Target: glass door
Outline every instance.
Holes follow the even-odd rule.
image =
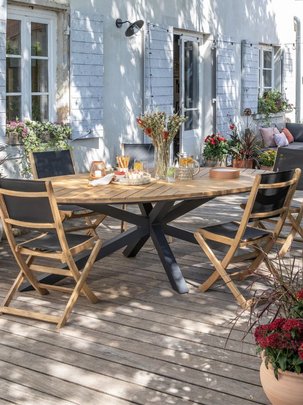
[[[199,46],[199,38],[182,35],[179,36],[179,56],[180,78],[180,91],[179,95],[180,99],[180,113],[186,116],[187,120],[182,126],[180,134],[180,152],[184,152],[197,158],[198,158],[200,154],[201,130],[200,132],[201,124],[200,81],[199,78],[200,65]]]

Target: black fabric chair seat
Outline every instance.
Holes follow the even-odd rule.
[[[31,249],[43,251],[48,252],[54,252],[62,250],[57,235],[53,233],[47,233],[42,237],[29,241],[20,244],[20,246],[25,247]],[[92,238],[90,236],[86,235],[70,234],[66,234],[66,238],[69,248],[72,248],[77,245],[85,242]]]
[[[234,239],[239,228],[239,224],[235,222],[231,222],[223,224],[217,225],[216,225],[203,228],[203,231],[208,231],[212,233]],[[271,234],[269,231],[264,230],[247,226],[247,227],[242,238],[243,241],[253,241]]]

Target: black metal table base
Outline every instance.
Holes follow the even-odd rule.
[[[185,281],[180,268],[168,243],[166,236],[167,235],[193,243],[197,243],[192,232],[177,228],[168,223],[172,221],[200,206],[211,199],[205,199],[185,200],[179,202],[163,201],[152,203],[138,203],[140,214],[133,213],[116,206],[104,204],[80,204],[84,207],[92,210],[126,222],[135,225],[126,231],[104,242],[96,260],[99,260],[124,247],[123,254],[127,257],[135,257],[142,248],[149,238],[151,238],[169,280],[173,289],[182,294],[188,292],[188,288]],[[44,283],[53,283],[59,281],[63,277],[54,275],[50,275],[42,279]],[[87,254],[77,258],[76,264],[81,269],[86,264]],[[30,285],[22,288],[21,292],[31,289]]]

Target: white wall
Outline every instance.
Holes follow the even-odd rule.
[[[236,86],[234,90],[236,97],[236,109],[239,113],[241,108],[240,102],[241,76],[240,64],[241,52],[240,42],[245,39],[254,43],[281,44],[294,42],[293,15],[292,0],[285,1],[279,0],[266,1],[262,0],[221,0],[205,1],[168,0],[164,1],[156,0],[145,1],[141,0],[136,1],[124,0],[84,2],[80,0],[71,0],[71,8],[92,13],[101,13],[104,17],[104,156],[113,156],[119,152],[119,142],[141,142],[141,132],[137,129],[135,117],[142,112],[143,84],[143,35],[140,33],[131,38],[126,38],[124,34],[127,24],[120,30],[116,28],[115,23],[116,18],[133,21],[139,19],[165,27],[170,26],[176,28],[212,34],[214,38],[223,39],[230,38],[235,41],[235,52],[234,65]],[[203,130],[207,134],[210,130],[212,112],[210,101],[211,97],[210,74],[211,57],[209,52],[205,61],[207,66],[205,72],[203,93],[204,109],[203,114],[206,118]],[[290,101],[294,103],[293,88],[288,90]]]

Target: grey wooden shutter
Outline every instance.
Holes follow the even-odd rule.
[[[257,45],[251,44],[243,40],[241,43],[241,107],[242,113],[245,108],[250,108],[253,113],[257,113],[258,105],[259,76],[259,48]]]
[[[144,109],[148,111],[158,110],[159,111],[164,111],[170,115],[173,111],[173,30],[171,26],[167,29],[155,26],[149,23],[145,34],[145,65],[144,74],[145,78],[144,83]]]
[[[236,88],[237,84],[235,68],[235,44],[228,40],[229,41],[219,41],[216,46],[216,131],[224,135],[228,129],[228,124],[229,116],[235,116],[237,111],[236,106]]]
[[[6,0],[0,0],[0,73],[1,71],[0,78],[0,137],[3,138],[5,137],[6,112],[6,80],[5,76],[6,68],[6,18],[7,20],[6,13],[7,7]]]
[[[103,56],[103,16],[97,14],[85,15],[78,11],[74,10],[71,15],[70,52],[71,56],[70,79],[70,116],[74,139],[80,137],[98,137],[103,135],[103,77],[104,73]]]

